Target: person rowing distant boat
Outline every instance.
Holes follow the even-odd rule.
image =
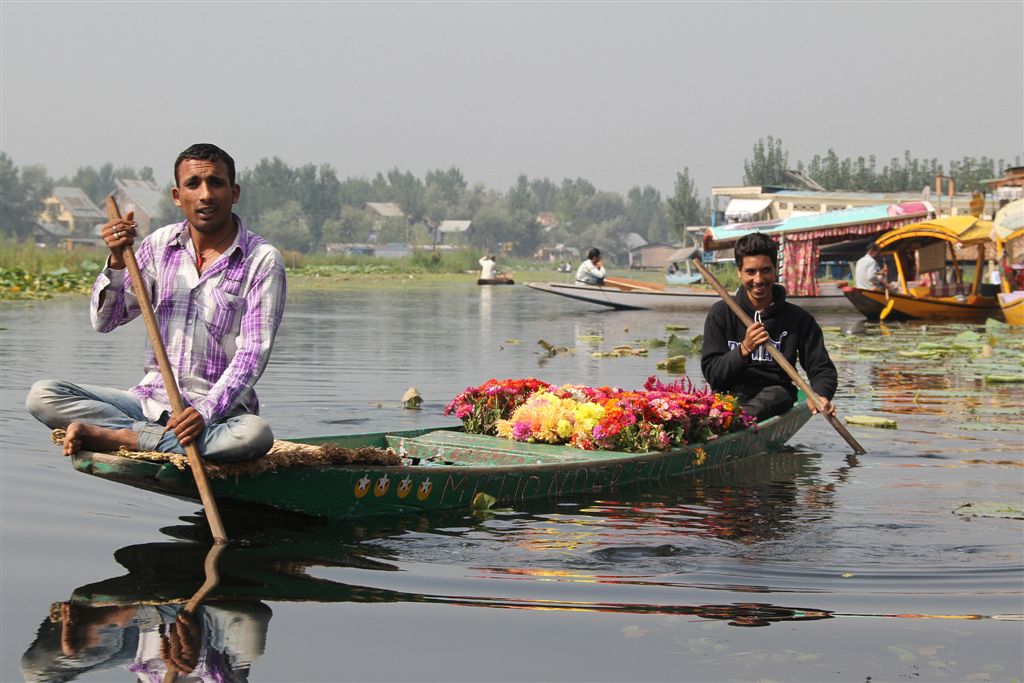
[[[587,255],[587,259],[579,266],[575,278],[578,283],[600,286],[604,286],[606,273],[603,263],[600,250],[595,247],[590,249]]]
[[[172,198],[186,219],[159,229],[143,239],[136,256],[145,287],[152,299],[169,360],[175,371],[185,409],[173,417],[168,395],[153,349],[147,354],[144,379],[129,391],[56,380],[40,380],[32,386],[25,404],[33,416],[51,428],[65,429],[64,455],[71,456],[83,449],[115,451],[119,449],[181,453],[193,442],[204,460],[227,461],[262,457],[273,445],[273,434],[268,424],[258,416],[259,405],[254,386],[267,365],[285,305],[286,279],[282,253],[251,231],[231,209],[240,197],[233,158],[213,144],[196,144],[183,151],[175,161]],[[95,281],[90,306],[93,328],[107,333],[139,316],[142,308],[135,292],[140,285],[125,274],[124,248],[134,243],[137,226],[131,211],[104,224],[101,235],[110,251],[107,263]]]

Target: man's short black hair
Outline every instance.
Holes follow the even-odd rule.
[[[873,251],[882,251],[877,242],[873,241],[868,243],[866,249],[866,253],[869,253]]]
[[[179,154],[174,164],[174,170],[175,186],[179,186],[178,170],[181,163],[186,160],[197,160],[215,162],[223,162],[227,167],[230,185],[235,186],[235,162],[229,154],[215,145],[208,143],[195,143]]]
[[[756,232],[745,235],[737,240],[734,249],[734,255],[737,268],[742,268],[743,261],[744,257],[765,255],[769,257],[773,266],[777,266],[778,252],[778,247],[775,241],[769,236],[759,232]]]
[[[595,247],[590,249],[587,255],[587,260],[593,261],[601,256],[601,253],[599,249]]]

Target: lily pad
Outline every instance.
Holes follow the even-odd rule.
[[[1011,519],[1024,519],[1024,508],[1019,504],[1015,504],[992,502],[968,502],[955,509],[953,513],[963,516],[972,517],[985,517]]]
[[[685,373],[686,355],[679,355],[677,356],[672,356],[657,363],[657,368],[666,370],[666,371],[674,373]]]
[[[884,429],[897,429],[898,426],[896,421],[891,419],[874,416],[850,415],[844,417],[844,421],[848,424],[862,426]]]
[[[986,384],[1015,383],[1024,383],[1024,375],[985,375],[984,377]]]

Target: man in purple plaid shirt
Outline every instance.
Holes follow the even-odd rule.
[[[183,453],[186,445],[195,442],[204,460],[231,461],[261,457],[270,449],[274,437],[268,424],[258,416],[259,405],[254,386],[267,364],[283,312],[286,293],[286,277],[281,252],[248,229],[231,210],[240,197],[233,158],[212,144],[195,144],[180,154],[175,162],[175,185],[171,194],[186,220],[158,229],[143,240],[135,256],[154,307],[161,334],[186,407],[180,415],[170,416],[171,408],[154,353],[148,350],[143,381],[128,391],[55,380],[40,380],[31,389],[26,402],[31,414],[51,428],[66,428],[64,455],[71,455],[83,448],[99,450],[133,450]],[[96,331],[107,332],[140,316],[140,308],[122,256],[123,246],[133,244],[137,228],[132,211],[103,225],[102,236],[110,251],[107,267],[98,275],[91,297],[91,320]]]

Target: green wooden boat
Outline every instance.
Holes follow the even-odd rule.
[[[696,443],[666,451],[639,453],[582,450],[570,447],[516,442],[496,437],[466,433],[459,428],[434,429],[296,439],[291,441],[310,444],[333,444],[342,448],[391,447],[412,465],[362,466],[293,467],[260,474],[209,479],[217,501],[260,505],[314,516],[340,519],[413,513],[433,510],[476,507],[487,504],[512,509],[528,500],[565,498],[606,493],[638,482],[688,476],[779,449],[804,425],[811,415],[802,399],[787,413],[765,421],[755,430],[733,431],[712,441]],[[168,463],[138,460],[110,453],[82,451],[71,459],[75,468],[89,474],[184,499],[200,499],[190,472]]]

